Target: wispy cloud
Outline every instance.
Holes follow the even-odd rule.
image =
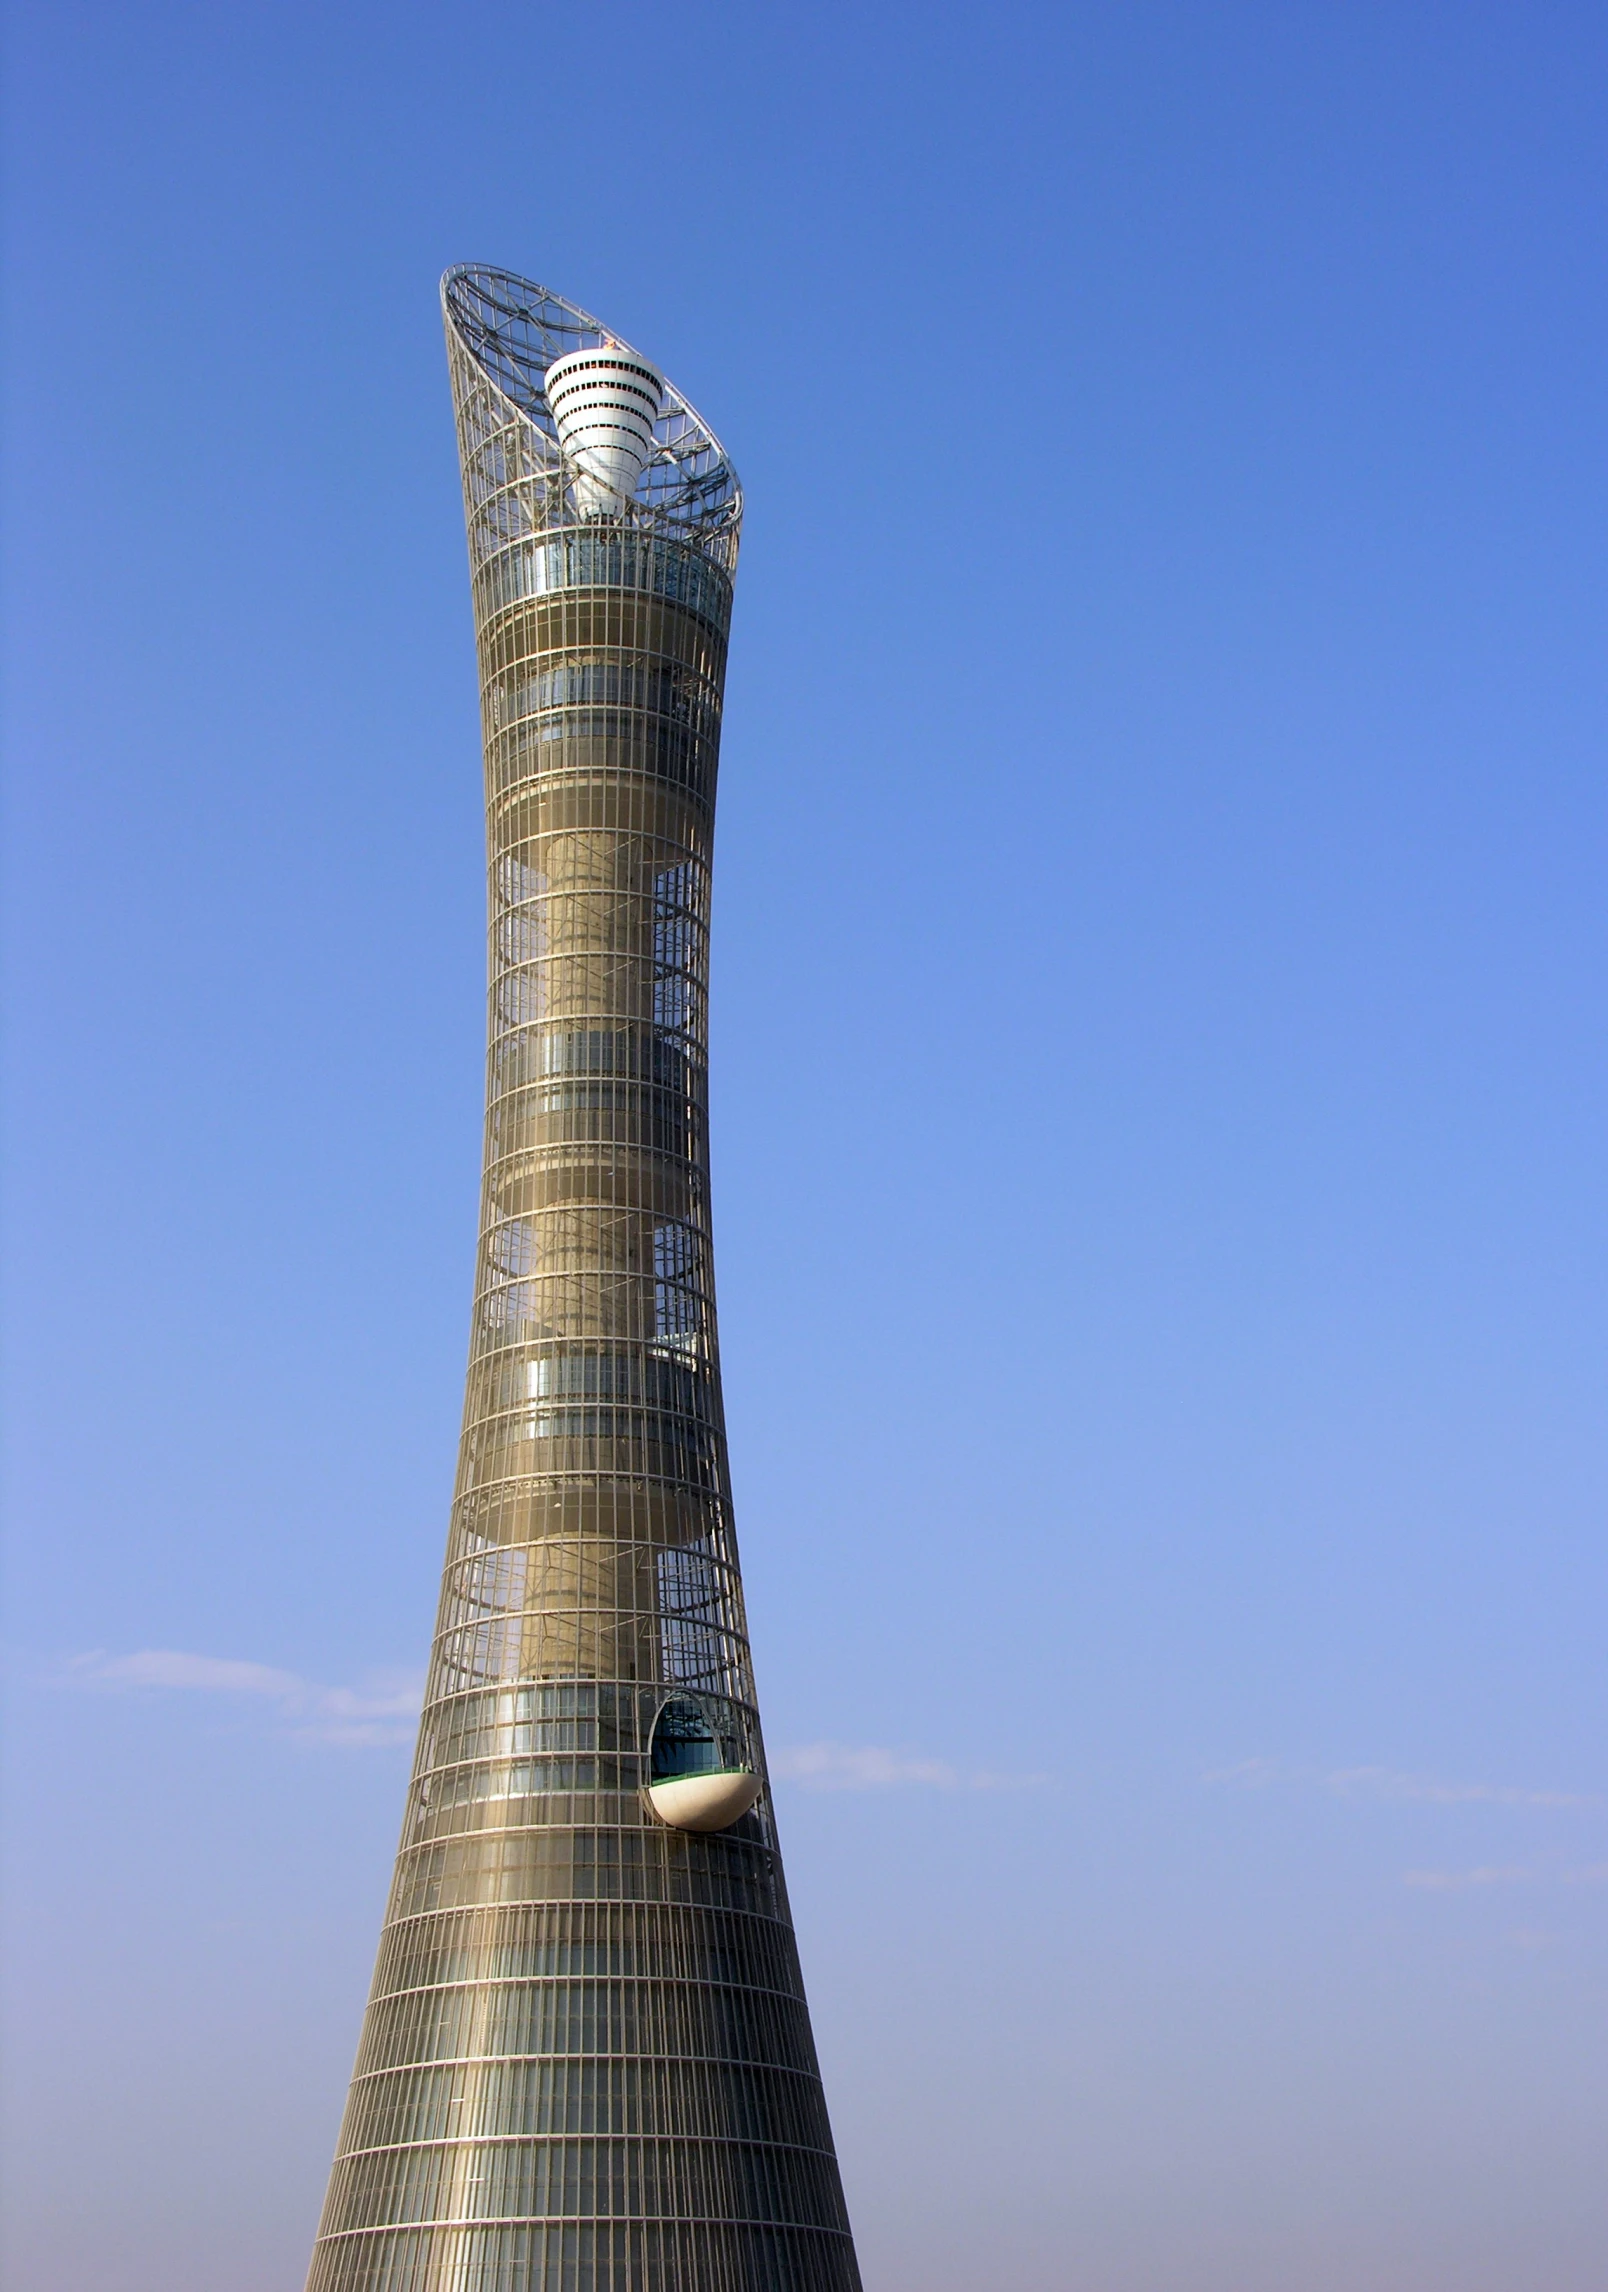
[[[1493,1886],[1536,1884],[1593,1885],[1608,1883],[1608,1863],[1572,1868],[1547,1868],[1521,1865],[1479,1866],[1462,1870],[1409,1870],[1403,1874],[1403,1883],[1412,1888],[1436,1891],[1455,1891]]]
[[[101,1692],[181,1691],[255,1699],[271,1705],[299,1739],[351,1746],[383,1746],[409,1741],[420,1710],[422,1683],[413,1675],[376,1672],[356,1687],[322,1685],[285,1670],[247,1660],[214,1657],[173,1650],[148,1650],[115,1657],[100,1651],[70,1659],[63,1675],[66,1685]]]
[[[1208,1785],[1246,1790],[1263,1789],[1276,1784],[1319,1789],[1346,1800],[1402,1804],[1466,1805],[1478,1804],[1549,1809],[1587,1808],[1601,1805],[1600,1795],[1482,1782],[1453,1782],[1428,1774],[1372,1765],[1327,1771],[1305,1768],[1257,1756],[1206,1772],[1201,1779]]]
[[[780,1750],[770,1761],[772,1775],[818,1791],[857,1791],[921,1785],[948,1791],[1021,1789],[1044,1781],[1038,1776],[1009,1777],[985,1772],[967,1773],[945,1762],[878,1747],[855,1747],[823,1742]]]
[[[1530,1883],[1538,1874],[1525,1866],[1507,1865],[1503,1866],[1479,1866],[1464,1870],[1409,1870],[1403,1874],[1403,1884],[1416,1889],[1439,1891],[1458,1891],[1475,1888]]]
[[[1201,1780],[1206,1784],[1247,1790],[1264,1788],[1278,1781],[1289,1779],[1290,1771],[1274,1759],[1256,1757],[1237,1762],[1229,1766],[1206,1771]]]
[[[1546,1808],[1592,1807],[1600,1802],[1595,1795],[1476,1782],[1454,1784],[1423,1773],[1402,1772],[1375,1765],[1338,1770],[1326,1777],[1327,1787],[1341,1797],[1448,1805],[1477,1803]]]

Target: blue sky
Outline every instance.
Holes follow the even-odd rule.
[[[12,2269],[36,2292],[297,2292],[322,2191],[388,1875],[455,1457],[480,1141],[483,898],[471,628],[435,280],[452,260],[506,263],[581,301],[662,363],[730,445],[750,498],[727,709],[715,914],[714,1145],[723,1342],[748,1596],[804,1961],[869,2292],[1598,2292],[1608,2243],[1608,1772],[1605,1744],[1604,422],[1608,20],[1582,5],[852,8],[29,4],[11,9],[8,93],[7,1221]]]

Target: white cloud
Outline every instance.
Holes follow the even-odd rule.
[[[1540,1883],[1571,1885],[1596,1885],[1608,1882],[1608,1863],[1581,1867],[1540,1868],[1520,1865],[1480,1866],[1463,1870],[1411,1870],[1403,1874],[1403,1882],[1410,1887],[1440,1891],[1459,1890],[1497,1885]]]
[[[1328,1789],[1343,1797],[1448,1805],[1477,1803],[1552,1808],[1592,1806],[1599,1802],[1594,1795],[1481,1783],[1449,1783],[1424,1774],[1400,1772],[1374,1765],[1334,1771],[1327,1779]]]
[[[1500,1885],[1529,1883],[1537,1874],[1528,1867],[1511,1866],[1481,1866],[1460,1871],[1410,1870],[1403,1874],[1403,1882],[1410,1887],[1428,1890],[1449,1891]]]
[[[220,1658],[172,1650],[148,1650],[122,1656],[93,1653],[72,1659],[66,1668],[66,1683],[82,1689],[115,1692],[175,1690],[258,1698],[273,1705],[300,1739],[355,1746],[390,1745],[410,1741],[420,1710],[422,1683],[413,1675],[375,1672],[359,1687],[325,1686],[284,1670],[247,1660]]]
[[[1201,1779],[1207,1784],[1245,1789],[1261,1789],[1284,1777],[1286,1771],[1276,1760],[1260,1757],[1253,1757],[1226,1767],[1207,1771]]]
[[[1036,1776],[1007,1777],[986,1773],[966,1774],[947,1763],[878,1747],[854,1747],[824,1742],[780,1750],[770,1761],[772,1777],[798,1783],[812,1790],[863,1790],[916,1785],[947,1790],[999,1790],[1031,1787],[1044,1779]]]
[[[1376,1765],[1350,1767],[1323,1773],[1262,1757],[1255,1757],[1208,1771],[1201,1778],[1207,1785],[1256,1790],[1280,1782],[1309,1788],[1320,1787],[1331,1794],[1349,1800],[1446,1805],[1479,1804],[1554,1809],[1595,1807],[1601,1803],[1599,1795],[1480,1782],[1450,1782],[1426,1773],[1402,1771]]]

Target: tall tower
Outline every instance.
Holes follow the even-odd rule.
[[[712,1286],[705,1027],[711,835],[725,662],[741,511],[736,473],[706,425],[651,364],[570,303],[506,273],[473,265],[447,273],[443,298],[465,497],[482,698],[489,880],[489,1037],[483,1191],[464,1426],[436,1635],[397,1865],[308,2292],[856,2292],[859,2282],[806,2008],[767,1786],[733,1531]]]

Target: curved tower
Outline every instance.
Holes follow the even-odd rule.
[[[719,442],[658,370],[572,304],[503,272],[464,266],[442,282],[465,497],[482,695],[489,879],[489,1038],[483,1194],[464,1425],[436,1636],[397,1866],[308,2292],[856,2292],[859,2283],[801,1983],[768,1793],[739,1582],[719,1381],[709,1222],[705,1016],[711,835],[725,658],[742,503]]]

